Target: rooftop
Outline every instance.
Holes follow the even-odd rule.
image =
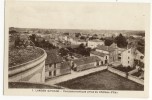
[[[103,57],[106,55],[107,55],[107,54],[96,51],[91,51],[91,54],[97,55]]]
[[[83,56],[81,54],[73,53],[73,56],[77,58],[82,58]]]
[[[101,59],[96,56],[88,56],[90,57],[85,57],[78,59],[73,60],[74,63],[78,65],[81,65],[94,62],[99,61],[101,61],[99,60]]]
[[[61,65],[62,69],[64,69],[71,68],[70,63],[71,62],[65,61],[67,62],[62,62]]]
[[[109,46],[99,45],[98,45],[96,49],[102,50],[105,51],[111,52],[115,50],[115,48]]]
[[[95,39],[91,40],[88,41],[92,42],[105,42],[103,40]]]
[[[52,49],[54,50],[46,50],[47,56],[46,61],[45,59],[45,64],[49,64],[62,62],[63,61],[62,56],[61,58],[58,54],[58,50],[56,49]]]

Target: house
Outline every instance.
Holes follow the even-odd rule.
[[[114,48],[118,48],[116,43],[112,43],[110,46],[110,47]]]
[[[94,40],[90,40],[87,42],[87,46],[93,49],[94,48],[95,48],[99,45],[104,45],[104,41],[96,39]]]
[[[96,56],[92,56],[88,57],[84,57],[77,59],[73,60],[72,65],[72,69],[75,71],[80,71],[92,68],[97,67],[100,65],[100,60],[101,62],[100,58],[99,58]]]
[[[134,63],[135,53],[135,48],[130,48],[126,50],[121,53],[121,62],[124,68],[125,67],[133,67]]]
[[[118,52],[118,60],[121,61],[121,55],[123,51],[128,50],[124,48],[118,48],[120,47],[117,48]]]
[[[122,52],[121,56],[122,56],[121,62],[124,67],[137,67],[144,68],[144,54],[143,54],[135,48],[132,47],[128,49],[123,52]]]
[[[127,49],[123,48],[119,48],[116,43],[113,43],[109,46],[116,49],[117,49],[118,55],[118,59],[120,62],[121,58],[121,53]]]
[[[136,50],[135,53],[136,54],[135,59],[139,61],[144,63],[144,53],[143,55],[140,51]]]
[[[117,61],[118,61],[118,52],[117,48],[112,47],[110,46],[98,45],[96,49],[96,51],[101,52],[99,53],[103,53],[109,55],[109,57],[105,63],[111,63]]]
[[[135,52],[135,56],[134,63],[137,69],[138,68],[139,68],[143,70],[144,72],[144,53],[143,55],[140,51],[136,50]]]
[[[75,40],[77,41],[76,44],[77,45],[84,44],[86,46],[87,45],[87,41],[86,40],[78,39],[79,40]]]
[[[96,56],[101,59],[100,65],[103,65],[108,63],[109,58],[109,54],[106,54],[101,52],[95,51],[91,51],[90,54],[90,56]]]
[[[87,45],[87,41],[83,39],[80,39],[75,37],[71,37],[67,40],[73,45],[78,45],[82,44]]]
[[[70,62],[64,62],[62,58],[59,56],[58,57],[58,52],[55,48],[54,50],[50,50],[46,51],[47,53],[47,57],[45,63],[45,69],[46,67],[45,71],[45,75],[46,79],[56,77],[62,75],[68,74],[71,73],[71,69]]]
[[[72,59],[79,59],[83,57],[81,54],[73,53],[72,57],[74,58]]]

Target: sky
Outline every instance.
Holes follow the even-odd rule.
[[[43,2],[37,1],[33,2],[25,1],[20,2],[19,1],[9,5],[8,13],[9,25],[11,27],[31,28],[35,28],[64,29],[94,29],[115,30],[144,30],[145,28],[145,19],[147,15],[148,7],[146,4],[136,3],[132,4],[126,3],[96,3],[76,2],[46,2],[48,1]]]

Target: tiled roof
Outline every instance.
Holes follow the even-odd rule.
[[[118,51],[122,52],[128,49],[122,48],[118,48]]]
[[[71,68],[70,63],[70,62],[65,61],[67,62],[62,62],[61,65],[62,69],[64,69]]]
[[[117,48],[117,44],[116,43],[112,43],[110,46],[110,47]]]
[[[80,54],[73,53],[73,56],[77,58],[79,58],[84,57]]]
[[[115,48],[109,46],[99,45],[98,45],[96,49],[102,50],[105,51],[111,52],[115,50]]]
[[[88,41],[92,42],[105,42],[103,41],[98,39],[95,39],[91,40]]]
[[[103,57],[106,55],[107,55],[107,54],[96,51],[91,51],[91,54],[97,55]]]
[[[85,57],[78,59],[73,60],[73,62],[77,65],[81,65],[90,63],[102,60],[96,56],[91,56],[89,57]]]
[[[45,61],[46,64],[58,63],[63,61],[62,56],[61,58],[58,54],[58,51],[55,49],[51,50],[46,50],[47,56],[46,61],[45,59],[46,63]]]

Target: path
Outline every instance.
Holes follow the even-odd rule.
[[[69,74],[61,76],[55,78],[49,79],[44,83],[51,85],[52,85],[66,81],[76,78],[86,75],[96,72],[101,71],[108,68],[106,67],[108,66],[103,66],[99,67],[93,68],[90,69],[78,72],[74,71],[71,71],[71,74]]]

